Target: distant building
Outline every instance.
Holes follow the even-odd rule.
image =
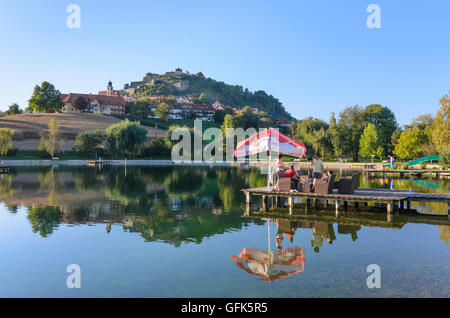
[[[285,118],[276,118],[276,123],[281,126],[284,127],[290,127],[290,123],[289,119]]]
[[[125,116],[125,108],[126,102],[122,97],[118,96],[97,95],[91,94],[86,94],[70,93],[68,94],[61,94],[60,97],[64,104],[63,108],[63,112],[70,113],[80,112],[73,104],[77,97],[82,97],[86,99],[88,104],[87,108],[82,112],[87,112],[101,114]]]
[[[214,115],[215,111],[212,105],[204,104],[198,104],[186,103],[183,102],[179,103],[175,103],[172,107],[171,114],[170,112],[169,118],[174,119],[196,119],[204,121],[214,121]]]
[[[225,106],[218,101],[215,101],[212,105],[215,110],[224,110]]]
[[[125,93],[123,90],[114,90],[111,81],[108,82],[107,90],[105,91],[99,91],[98,95],[109,96],[120,96]]]

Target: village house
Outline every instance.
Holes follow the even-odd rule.
[[[114,90],[111,81],[108,81],[107,91],[100,91],[98,95],[92,94],[82,94],[74,93],[64,94],[60,94],[60,98],[64,104],[63,108],[63,112],[70,113],[81,112],[81,110],[77,109],[74,105],[74,101],[79,97],[83,98],[87,101],[88,105],[82,112],[87,112],[110,115],[121,116],[125,116],[125,109],[126,101],[121,95],[125,92],[118,90]]]
[[[197,104],[182,102],[178,103],[172,104],[172,108],[169,117],[171,119],[196,119],[204,121],[214,121],[214,116],[215,110],[211,105],[205,104]]]
[[[72,113],[81,112],[81,111],[74,106],[74,102],[77,97],[81,97],[86,99],[88,106],[82,111],[87,112],[101,114],[121,116],[125,116],[125,108],[126,102],[122,97],[116,96],[111,96],[88,94],[68,93],[70,94],[61,94],[60,97],[64,104],[63,108],[63,112],[68,113]]]
[[[225,106],[218,101],[215,101],[212,105],[215,110],[224,110]]]
[[[276,118],[276,123],[282,127],[290,127],[290,121],[286,118]]]

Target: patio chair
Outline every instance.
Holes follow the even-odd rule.
[[[289,192],[291,188],[291,178],[289,177],[280,177],[277,184],[278,186],[277,191]]]
[[[359,187],[359,181],[361,173],[362,172],[355,172],[350,176],[344,177],[339,179],[337,189],[338,187],[338,193],[341,194],[353,194],[355,190]]]
[[[332,192],[334,184],[335,175],[333,174],[329,176],[327,181],[320,179],[316,179],[314,193],[321,194],[332,194]]]
[[[299,192],[310,193],[311,191],[311,186],[310,179],[308,175],[301,175],[299,178],[298,186],[297,189]]]

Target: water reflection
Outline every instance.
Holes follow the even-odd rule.
[[[0,198],[7,206],[9,212],[15,213],[20,205],[26,207],[32,231],[46,237],[55,232],[60,224],[105,224],[105,230],[109,233],[115,224],[121,225],[126,232],[139,233],[147,241],[160,241],[179,246],[184,242],[201,242],[203,238],[233,230],[238,230],[252,223],[263,224],[265,220],[241,218],[246,203],[241,188],[265,186],[266,176],[255,169],[192,167],[107,167],[102,169],[85,167],[52,169],[54,168],[18,168],[8,175],[0,175]],[[281,249],[285,238],[291,242],[297,229],[311,229],[310,243],[314,251],[318,253],[324,245],[330,245],[337,239],[332,223],[317,221],[286,221],[278,219],[277,224],[277,233],[275,244]],[[441,193],[448,193],[450,189],[450,179],[417,179],[373,178],[362,175],[361,184],[365,187],[381,187],[399,189],[414,189],[422,192]],[[383,215],[365,214],[359,211],[354,224],[337,224],[337,234],[349,234],[354,242],[358,237],[358,232],[362,226],[376,224],[380,226],[401,228],[405,223],[414,222],[406,216],[396,217],[396,222],[388,224]],[[423,213],[432,214],[447,214],[447,203],[413,203],[412,207]],[[437,223],[441,240],[449,246],[449,229],[447,225]]]

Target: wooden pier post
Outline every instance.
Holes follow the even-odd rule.
[[[354,207],[357,209],[359,206],[359,202],[355,201],[354,203]]]
[[[267,196],[262,196],[262,208],[263,212],[267,212],[268,198]]]
[[[328,201],[329,200],[325,199],[323,205],[323,206],[326,210],[328,207]]]
[[[410,210],[411,208],[411,201],[407,200],[407,210]]]
[[[294,204],[293,196],[289,196],[288,198],[289,212],[290,216],[293,216]]]
[[[340,216],[339,215],[340,200],[336,200],[335,203],[335,207],[336,217]]]
[[[246,191],[248,192],[245,192],[246,198],[246,215],[250,215],[250,203],[251,201],[250,194],[251,196],[250,192]]]
[[[347,210],[348,208],[348,201],[344,201],[344,210]]]
[[[317,199],[313,199],[313,207],[316,208],[317,208]]]

